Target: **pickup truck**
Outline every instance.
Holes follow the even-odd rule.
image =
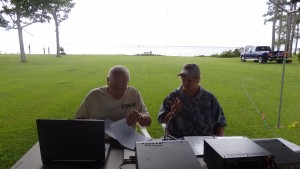
[[[268,46],[246,46],[240,55],[241,62],[245,62],[247,60],[252,60],[256,62],[262,63],[266,63],[268,61],[275,61],[278,63],[282,63],[283,61],[284,55],[284,51],[272,51],[270,47]],[[290,57],[288,53],[286,53],[286,63],[289,63],[293,61],[289,59],[291,58]]]

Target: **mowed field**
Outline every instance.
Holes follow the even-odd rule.
[[[28,62],[20,63],[20,55],[1,55],[0,56],[0,169],[9,168],[37,142],[37,133],[35,119],[43,118],[71,119],[86,95],[92,89],[106,84],[106,77],[109,69],[116,65],[124,65],[130,70],[131,78],[129,85],[136,87],[141,93],[144,101],[152,118],[152,124],[147,130],[153,138],[159,138],[163,136],[162,126],[157,122],[157,114],[161,104],[166,95],[180,85],[180,79],[176,76],[186,62],[199,64],[202,76],[201,86],[215,94],[223,108],[228,124],[225,132],[225,136],[246,136],[250,138],[267,138],[280,137],[300,145],[300,126],[290,127],[294,122],[299,122],[300,118],[300,65],[295,57],[292,63],[285,65],[285,71],[283,77],[283,65],[274,63],[260,64],[253,62],[240,62],[239,58],[191,57],[145,56],[103,55],[68,55],[58,58],[52,55],[27,55]],[[283,94],[280,115],[279,112],[281,88],[283,83]]]

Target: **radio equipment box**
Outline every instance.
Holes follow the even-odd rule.
[[[208,166],[209,169],[267,169],[271,165],[273,157],[275,157],[271,153],[255,143],[250,139],[245,137],[233,138],[228,137],[226,138],[219,137],[215,139],[204,139],[204,160]]]

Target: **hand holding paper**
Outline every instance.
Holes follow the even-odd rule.
[[[147,137],[146,137],[136,132],[136,131],[132,126],[128,126],[127,123],[127,119],[125,118],[113,123],[110,119],[105,120],[105,133],[119,141],[124,147],[128,148],[133,150],[137,141],[148,141],[152,139]]]

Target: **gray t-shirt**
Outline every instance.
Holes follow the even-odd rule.
[[[139,92],[136,88],[129,86],[126,91],[124,96],[120,99],[115,99],[111,97],[107,90],[107,85],[102,87],[96,88],[90,91],[75,114],[75,118],[91,119],[95,119],[104,120],[109,119],[113,121],[117,121],[126,117],[129,112],[133,109],[137,110],[139,112],[144,113],[148,113],[145,105]]]

